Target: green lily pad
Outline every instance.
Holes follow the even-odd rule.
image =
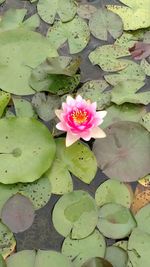
[[[148,204],[142,208],[136,213],[135,218],[137,222],[137,227],[141,230],[149,234],[150,234],[150,204]]]
[[[62,247],[62,253],[67,256],[72,260],[75,267],[81,267],[85,262],[93,257],[104,257],[106,247],[105,240],[101,233],[97,230],[95,230],[91,235],[83,239],[79,240],[73,240],[68,236],[64,241]]]
[[[53,26],[49,29],[47,36],[51,44],[57,49],[63,44],[67,41],[68,41],[70,52],[71,54],[78,53],[84,49],[87,45],[89,41],[90,37],[90,32],[87,24],[85,20],[77,16],[75,16],[75,17],[72,21],[65,23],[60,22],[62,21],[56,21]]]
[[[87,146],[80,142],[77,142],[71,146],[66,148],[65,144],[65,140],[64,138],[60,138],[56,140],[56,155],[58,159],[62,160],[62,161],[70,172],[72,173],[82,181],[85,183],[90,184],[91,182],[94,178],[96,174],[97,170],[97,164],[96,159],[94,155],[90,149]]]
[[[84,84],[77,92],[79,94],[84,98],[86,99],[90,99],[92,103],[93,102],[97,102],[97,109],[100,110],[104,108],[110,104],[111,98],[111,93],[107,91],[106,93],[105,89],[109,86],[104,80],[92,80],[94,81],[89,81]]]
[[[9,185],[9,184],[7,185],[0,183],[0,219],[1,217],[1,212],[4,205],[7,201],[7,200],[18,192],[18,187],[14,184]]]
[[[82,18],[86,19],[90,19],[93,13],[95,13],[96,10],[97,12],[97,8],[93,5],[88,4],[84,4],[80,3],[82,4],[78,4],[77,9],[77,14]]]
[[[0,118],[3,114],[5,109],[9,102],[11,97],[10,94],[2,91],[0,91]]]
[[[126,121],[139,122],[144,115],[146,114],[146,110],[144,106],[140,105],[130,104],[131,103],[126,103],[124,104],[119,106],[114,104],[109,107],[106,109],[107,113],[107,117],[106,115],[104,122],[101,124],[101,128],[104,129],[110,125],[117,122],[122,121]]]
[[[26,95],[33,94],[36,92],[29,86],[28,82],[32,69],[43,62],[48,56],[57,56],[57,52],[50,44],[46,38],[35,32],[24,30],[26,29],[17,29],[15,30],[7,31],[0,33],[0,88],[5,91],[15,94],[20,95]],[[14,75],[10,75],[11,72]]]
[[[40,266],[48,267],[52,266],[53,267],[73,267],[73,266],[70,260],[65,256],[57,252],[53,251],[45,251],[39,250],[37,253],[35,263],[32,267],[34,266],[37,267],[42,267]]]
[[[107,41],[108,37],[108,33],[109,33],[114,37],[112,38],[116,39],[122,34],[123,30],[123,24],[121,18],[117,15],[112,12],[108,11],[109,10],[102,8],[104,9],[98,9],[91,17],[89,21],[89,25],[91,32],[96,38]]]
[[[106,237],[114,239],[118,239],[123,238],[129,235],[134,228],[136,227],[136,223],[129,209],[119,204],[113,203],[109,203],[107,204],[106,204],[99,209],[99,218],[97,226],[101,233]]]
[[[144,86],[145,82],[136,80],[127,80],[120,82],[113,88],[112,93],[112,97],[111,101],[117,104],[118,105],[120,105],[127,102],[130,103],[137,104],[141,104],[148,105],[150,102],[150,91],[142,92],[137,92],[140,88]]]
[[[38,93],[34,95],[32,99],[32,104],[35,110],[39,117],[40,118],[45,121],[49,121],[56,117],[55,112],[55,110],[60,108],[61,104],[60,98],[57,96],[51,95],[47,95],[47,97],[45,93]]]
[[[145,267],[149,267],[150,263],[149,253],[150,235],[144,232],[137,228],[135,228],[132,233],[129,239],[128,246],[128,250],[129,260],[131,261],[132,267],[139,267],[143,266]]]
[[[104,72],[105,71],[113,72],[115,71],[119,71],[127,67],[128,65],[128,61],[119,58],[130,55],[130,54],[125,48],[118,45],[105,45],[103,46],[97,47],[95,50],[90,53],[89,58],[92,64],[96,65],[98,64]]]
[[[50,182],[52,189],[51,189],[53,194],[64,195],[62,194],[68,193],[73,191],[73,182],[70,174],[68,170],[62,161],[58,159],[56,159],[53,164],[49,171],[46,174]]]
[[[52,218],[55,229],[63,236],[65,236],[65,237],[71,233],[71,238],[75,239],[79,239],[84,238],[91,234],[95,228],[97,224],[98,217],[96,204],[94,200],[87,192],[81,191],[73,191],[73,192],[63,195],[57,202],[53,211],[53,218]],[[88,224],[85,223],[88,221]]]
[[[13,97],[13,101],[15,109],[15,112],[17,117],[22,117],[37,118],[37,116],[30,102],[27,100],[15,97]]]
[[[150,27],[150,22],[149,15],[150,9],[149,0],[120,0],[121,3],[125,4],[125,7],[123,4],[122,6],[116,5],[107,5],[107,8],[113,12],[117,14],[122,18],[124,26],[124,30],[137,30],[137,29]]]
[[[6,264],[6,263],[3,258],[1,254],[0,255],[0,266],[3,267],[7,267]]]
[[[18,266],[27,267],[32,267],[34,266],[36,254],[35,251],[31,250],[24,250],[19,252],[18,252],[8,258],[7,257],[6,264],[7,262],[7,267],[20,267]]]
[[[101,139],[97,139],[94,144],[93,149],[97,159],[98,165],[108,177],[119,180],[129,182],[137,180],[140,178],[145,176],[150,173],[150,135],[147,130],[143,128],[140,124],[132,122],[119,122],[112,125],[105,129],[106,138],[102,140]]]
[[[16,242],[12,232],[1,222],[0,223],[0,253],[3,257],[4,259],[8,257],[15,249],[16,245]]]
[[[114,267],[126,267],[127,265],[128,257],[127,252],[122,249],[118,247],[112,246],[108,247],[107,246],[105,257],[112,265]]]
[[[114,267],[110,264],[112,263],[109,263],[106,259],[100,258],[93,258],[87,261],[87,262],[82,265],[82,267]]]
[[[38,13],[43,20],[48,23],[53,24],[55,19],[56,13],[57,13],[62,21],[65,22],[69,21],[73,19],[76,13],[76,9],[77,7],[74,0],[39,0],[37,7]]]
[[[145,79],[145,74],[141,66],[136,63],[129,60],[126,60],[126,61],[128,64],[128,66],[124,69],[120,71],[116,74],[106,75],[104,77],[107,82],[114,86],[118,84],[120,82],[128,80],[144,81]]]
[[[144,115],[142,117],[140,121],[141,126],[142,124],[150,133],[150,112],[149,112]]]
[[[150,65],[146,59],[142,59],[141,63],[141,67],[147,76],[150,76]]]
[[[13,118],[1,119],[0,122],[1,139],[0,160],[1,171],[0,178],[0,182],[7,184],[21,182],[32,182],[36,180],[51,166],[55,153],[55,144],[53,139],[50,133],[47,128],[35,119],[25,118]]]
[[[133,47],[136,41],[138,41],[138,36],[137,39],[135,35],[135,38],[132,32],[123,32],[123,34],[115,41],[115,45],[123,46],[123,47],[127,49],[128,52],[129,48]]]
[[[130,186],[124,183],[120,182],[116,180],[108,180],[106,181],[100,185],[96,191],[95,198],[96,202],[99,207],[104,205],[104,204],[113,202],[114,203],[120,204],[128,208],[130,208],[133,198],[133,194],[132,190]]]
[[[128,241],[124,240],[120,240],[122,241],[119,241],[112,245],[120,248],[121,248],[126,251],[127,251],[128,245]]]
[[[0,0],[0,4],[4,3],[6,1],[4,0]]]

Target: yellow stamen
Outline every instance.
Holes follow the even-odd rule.
[[[88,117],[87,112],[85,111],[80,110],[76,109],[78,110],[74,111],[73,112],[71,115],[75,123],[80,124],[81,124],[87,121]]]

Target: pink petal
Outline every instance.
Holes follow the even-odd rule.
[[[67,132],[66,141],[66,147],[68,147],[72,145],[74,143],[79,139],[81,138],[77,135],[72,134],[71,132]]]
[[[75,105],[75,101],[69,94],[66,99],[66,101],[67,105],[74,106]]]
[[[85,141],[89,141],[90,140],[92,136],[91,137],[91,132],[89,131],[85,131],[87,132],[84,132],[80,134],[81,138],[85,140]]]
[[[96,113],[96,117],[97,115],[102,119],[107,115],[107,111],[99,111],[97,112]]]
[[[61,120],[61,118],[62,110],[57,110],[59,109],[55,110],[55,113],[57,117]]]
[[[79,95],[77,95],[76,100],[78,102],[82,102],[83,98]]]
[[[98,127],[96,127],[92,129],[91,132],[91,137],[96,138],[102,138],[106,137],[106,135],[104,131],[100,128]]]
[[[64,131],[68,130],[67,129],[65,125],[66,124],[61,123],[63,122],[58,122],[60,123],[56,124],[56,128],[59,130]]]

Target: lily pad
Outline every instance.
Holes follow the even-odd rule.
[[[47,128],[35,119],[25,118],[13,118],[1,119],[0,122],[1,139],[0,160],[0,165],[1,171],[0,178],[0,182],[7,184],[15,183],[20,182],[32,182],[36,180],[51,166],[55,153],[55,144],[53,139],[50,133]]]
[[[83,239],[79,240],[73,240],[68,237],[64,240],[62,247],[62,253],[67,256],[72,260],[75,267],[81,267],[85,262],[93,257],[104,257],[106,247],[105,240],[101,233],[97,230],[95,230],[91,235]]]
[[[7,257],[6,264],[7,262],[7,267],[20,267],[18,266],[27,267],[32,267],[34,266],[36,254],[35,251],[31,250],[24,250],[19,252],[18,252],[8,258]]]
[[[90,19],[93,13],[96,13],[94,12],[98,10],[97,9],[94,5],[86,4],[82,4],[82,3],[78,5],[77,10],[77,14],[82,18],[86,19]]]
[[[97,47],[95,50],[90,53],[89,58],[92,64],[96,65],[98,64],[104,72],[105,71],[111,72],[118,71],[119,71],[127,67],[128,65],[128,61],[119,58],[126,56],[127,56],[130,54],[127,50],[127,49],[118,45],[105,45],[103,46]]]
[[[128,257],[127,252],[122,249],[118,247],[112,246],[108,247],[107,247],[105,256],[106,260],[107,260],[111,263],[113,267],[126,267],[127,265]]]
[[[87,45],[89,41],[90,37],[90,32],[87,24],[86,21],[78,16],[74,16],[76,17],[71,21],[66,23],[62,23],[61,21],[56,21],[53,26],[49,29],[47,36],[51,44],[57,49],[63,44],[67,41],[68,41],[70,52],[71,54],[78,53],[84,49]]]
[[[57,13],[62,21],[65,22],[72,20],[76,13],[76,5],[74,0],[39,0],[37,7],[38,13],[43,20],[48,23],[53,24],[55,19],[56,13]]]
[[[7,267],[6,264],[6,263],[3,258],[1,254],[0,255],[0,266],[3,267]]]
[[[119,241],[112,245],[120,248],[121,248],[126,251],[127,251],[128,245],[128,241],[126,240],[123,240]]]
[[[13,97],[13,101],[15,109],[15,112],[17,117],[22,117],[37,118],[37,116],[30,102],[27,100],[15,97]]]
[[[141,67],[144,71],[147,76],[150,76],[150,65],[146,59],[142,59],[141,63]]]
[[[2,222],[9,227],[10,230],[15,233],[22,232],[28,229],[32,224],[34,220],[35,215],[33,205],[26,197],[19,195],[21,194],[17,194],[11,198],[5,203],[3,207],[1,216],[2,218]]]
[[[92,233],[96,226],[98,218],[97,209],[96,204],[94,200],[87,192],[81,191],[73,191],[73,192],[66,194],[59,199],[53,211],[53,223],[55,228],[61,235],[65,237],[71,233],[71,238],[75,239],[79,239],[84,238],[88,236]],[[85,223],[88,221],[88,224]]]
[[[89,21],[89,25],[91,32],[96,38],[107,41],[108,37],[108,33],[112,35],[114,39],[116,39],[122,34],[123,30],[123,24],[121,19],[119,16],[108,10],[103,8],[104,9],[98,9],[91,17]]]
[[[121,3],[125,4],[125,6],[113,5],[107,5],[107,8],[117,14],[122,18],[124,26],[124,30],[136,30],[140,28],[145,28],[150,27],[150,22],[149,15],[150,9],[149,0],[120,0]]]
[[[105,129],[106,138],[102,140],[100,139],[96,140],[94,144],[93,149],[97,159],[98,165],[108,177],[123,181],[134,181],[150,173],[150,135],[147,130],[137,123],[131,122],[119,122],[112,125]]]
[[[82,265],[82,267],[114,267],[110,264],[112,263],[109,263],[106,259],[100,258],[93,258],[87,261],[87,262]]]
[[[45,251],[39,250],[37,253],[35,263],[32,267],[34,266],[37,267],[42,267],[40,266],[48,267],[52,266],[53,267],[73,267],[73,266],[70,260],[65,256],[57,252],[53,251]]]
[[[148,204],[150,203],[150,189],[149,187],[145,188],[145,186],[143,186],[137,185],[133,201],[131,208],[132,212],[135,214],[142,208]]]
[[[34,68],[45,60],[49,56],[57,56],[57,52],[50,44],[46,38],[35,32],[24,30],[26,29],[17,29],[15,30],[7,31],[0,33],[0,88],[5,91],[19,95],[26,95],[33,94],[36,92],[29,86],[28,81],[31,74],[32,68]],[[14,75],[10,75],[11,72]]]
[[[73,191],[73,183],[72,178],[68,170],[65,165],[61,160],[57,159],[56,159],[53,164],[49,171],[46,174],[49,180],[52,187],[52,193],[55,194],[62,195],[66,193],[68,193]]]
[[[15,184],[7,185],[0,183],[0,219],[1,217],[1,212],[4,205],[7,201],[7,200],[18,192],[18,188]]]
[[[108,203],[99,209],[99,218],[97,226],[101,233],[106,237],[114,239],[120,239],[125,237],[129,235],[134,228],[136,227],[136,223],[129,209],[121,205],[113,203]]]
[[[6,1],[4,0],[0,0],[0,4],[4,3]]]
[[[114,203],[120,204],[128,208],[130,208],[133,199],[133,195],[132,188],[128,185],[124,183],[120,182],[116,180],[107,180],[99,186],[97,190],[96,189],[95,199],[98,206],[103,206],[104,204],[113,202]]]
[[[141,125],[143,125],[150,133],[150,112],[149,112],[144,115],[142,117],[140,121]]]
[[[142,208],[136,213],[135,218],[137,223],[137,227],[143,231],[149,234],[150,234],[150,204],[148,204]]]
[[[89,81],[84,84],[77,92],[79,94],[84,98],[86,99],[90,99],[92,103],[93,102],[96,102],[97,104],[97,109],[100,110],[104,108],[110,104],[111,98],[111,92],[105,91],[105,90],[109,85],[103,80],[92,80],[94,81]]]
[[[5,109],[9,102],[11,97],[10,94],[2,91],[0,91],[0,118],[3,114]]]
[[[4,259],[8,257],[15,249],[16,245],[16,242],[12,232],[1,222],[0,223],[0,253],[3,257]]]
[[[112,93],[112,97],[111,101],[117,104],[118,105],[120,105],[127,102],[129,103],[140,104],[148,105],[150,102],[150,91],[142,92],[138,92],[139,89],[144,86],[145,82],[136,80],[127,80],[125,81],[120,82],[113,88]]]
[[[96,174],[97,170],[97,164],[96,159],[94,155],[90,149],[87,146],[80,142],[77,142],[71,146],[66,148],[65,144],[65,140],[64,138],[60,138],[56,140],[56,155],[58,159],[62,160],[62,161],[70,172],[72,173],[82,181],[85,183],[90,184],[91,182],[94,178]]]

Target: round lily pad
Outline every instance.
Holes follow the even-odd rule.
[[[49,266],[56,267],[73,267],[72,263],[71,262],[66,256],[54,251],[45,251],[39,250],[37,253],[35,263],[33,266],[38,267],[51,267]]]
[[[12,184],[8,185],[10,184],[7,185],[0,183],[0,218],[1,216],[1,212],[4,205],[7,201],[7,200],[18,192],[18,186],[16,184]]]
[[[133,195],[132,188],[128,185],[124,183],[120,182],[116,180],[107,180],[107,181],[100,185],[97,190],[95,196],[96,202],[98,206],[103,206],[104,204],[113,202],[114,203],[120,204],[128,208],[130,208],[133,199]]]
[[[0,255],[0,266],[3,267],[7,267],[6,264],[6,263],[3,258],[1,254]]]
[[[25,118],[8,118],[6,119],[1,119],[0,122],[1,142],[0,155],[0,167],[1,171],[0,176],[0,182],[7,184],[15,183],[20,182],[32,182],[37,179],[51,166],[55,153],[55,144],[51,135],[47,128],[35,119]]]
[[[108,177],[123,181],[134,181],[150,173],[150,135],[147,130],[144,129],[140,124],[132,122],[119,122],[113,124],[105,129],[106,138],[102,139],[97,139],[94,144],[93,149],[97,159],[98,165]]]
[[[87,192],[81,191],[73,191],[73,192],[63,195],[57,202],[53,211],[53,223],[56,230],[62,235],[66,237],[67,235],[71,233],[71,237],[74,239],[79,239],[84,238],[91,234],[92,232],[95,228],[97,224],[98,216],[96,204],[94,200]],[[86,223],[88,220],[88,224]]]
[[[12,232],[1,222],[0,223],[0,253],[3,257],[4,259],[8,257],[15,249],[16,245],[16,242]]]
[[[85,262],[93,257],[104,257],[106,247],[105,240],[101,233],[97,230],[95,230],[91,235],[83,239],[79,240],[73,240],[68,236],[64,241],[62,247],[62,253],[70,258],[73,262],[75,267],[81,267]]]
[[[8,258],[7,257],[6,264],[7,262],[7,267],[20,267],[18,266],[27,267],[32,267],[34,266],[36,254],[35,251],[31,250],[24,250],[19,252],[18,252]]]
[[[143,231],[149,234],[150,234],[150,204],[148,204],[142,208],[136,213],[135,218],[137,223],[137,227]]]
[[[105,205],[99,209],[99,218],[97,226],[101,233],[108,238],[117,239],[123,238],[129,235],[134,227],[136,227],[136,223],[129,209],[121,205],[113,203],[105,204]]]
[[[108,247],[107,246],[105,257],[112,265],[114,267],[126,267],[127,265],[128,257],[127,252],[122,249],[118,247],[112,246]]]
[[[109,263],[106,259],[100,258],[93,258],[87,261],[87,262],[82,265],[82,267],[114,267],[110,264],[112,263]]]
[[[144,187],[144,185],[141,189],[141,185],[139,189],[139,184],[136,188],[135,195],[134,193],[134,198],[132,204],[131,209],[134,214],[136,214],[138,211],[149,203],[150,203],[150,188],[148,187]]]

